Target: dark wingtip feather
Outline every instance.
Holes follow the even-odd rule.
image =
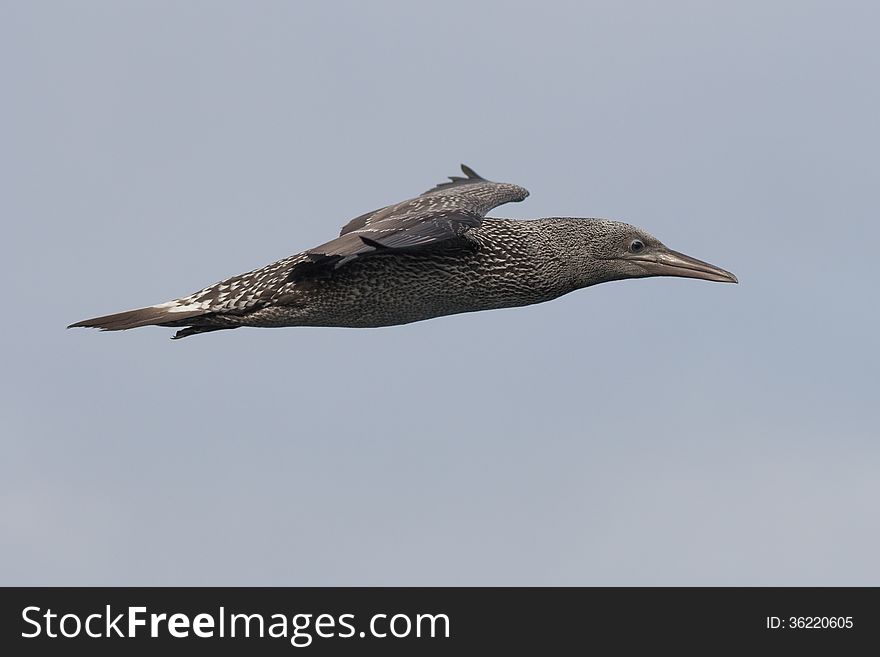
[[[425,192],[427,194],[438,190],[481,182],[489,182],[468,166],[462,163],[460,166],[462,171],[466,177],[458,176],[449,176],[449,182],[440,183]]]
[[[463,163],[461,163],[460,166],[463,173],[470,179],[474,179],[485,180],[471,168]]]

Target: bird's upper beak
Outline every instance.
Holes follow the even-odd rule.
[[[652,276],[676,276],[720,282],[738,283],[737,277],[730,272],[705,262],[678,252],[669,249],[655,253],[631,256],[630,260],[636,263]]]

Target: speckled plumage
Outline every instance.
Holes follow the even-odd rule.
[[[420,196],[352,219],[334,240],[253,271],[220,282],[195,293],[164,304],[80,322],[72,326],[88,326],[117,331],[151,324],[183,328],[174,337],[243,326],[264,327],[305,326],[376,327],[407,323],[444,315],[540,303],[589,285],[615,279],[653,275],[631,265],[621,266],[613,255],[635,235],[649,244],[663,247],[657,239],[627,224],[605,220],[558,218],[532,220],[482,219],[487,212],[504,203],[523,200],[529,193],[520,186],[487,181],[463,165],[466,178],[455,177]]]

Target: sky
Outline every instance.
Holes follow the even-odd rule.
[[[11,585],[880,585],[880,461],[877,273],[880,124],[878,5],[870,2],[259,2],[21,2],[0,2],[0,154],[3,294],[0,389],[0,584]],[[64,329],[76,320],[166,301],[323,242],[355,215],[415,195],[455,173],[462,161],[488,178],[525,185],[528,200],[493,212],[494,217],[603,216],[639,225],[675,249],[735,272],[739,286],[666,278],[600,284],[542,305],[449,317],[384,329],[240,329],[171,342],[169,328],[114,333]]]

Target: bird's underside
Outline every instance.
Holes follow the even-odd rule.
[[[529,192],[520,186],[486,180],[462,164],[463,177],[454,177],[417,197],[361,215],[345,225],[336,239],[255,270],[220,282],[187,296],[157,305],[86,320],[70,325],[114,331],[154,325],[180,328],[173,338],[239,327],[331,326],[364,328],[403,324],[444,315],[538,303],[583,287],[613,280],[651,276],[678,276],[736,283],[731,273],[669,249],[652,236],[635,227],[619,222],[570,218],[551,218],[526,221],[484,218],[489,211],[505,203],[523,201]]]

